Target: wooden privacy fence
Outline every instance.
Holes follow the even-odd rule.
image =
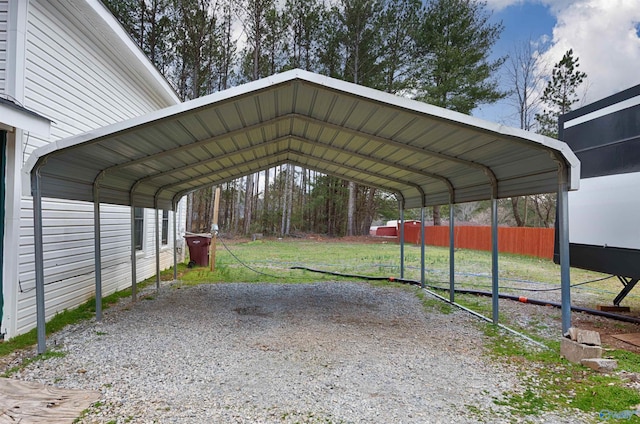
[[[553,259],[555,230],[551,228],[510,227],[498,227],[498,252],[526,255],[549,259]],[[454,226],[455,247],[469,249],[491,251],[491,226],[464,226]],[[425,226],[426,245],[449,247],[449,226]],[[405,242],[420,244],[420,222],[408,221],[405,225]]]

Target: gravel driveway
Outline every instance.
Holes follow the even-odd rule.
[[[71,327],[49,339],[49,347],[55,343],[67,355],[34,362],[13,376],[69,388],[98,389],[104,398],[83,417],[82,423],[295,423],[432,423],[511,422],[513,416],[493,401],[507,391],[520,391],[516,370],[492,361],[483,355],[483,338],[474,318],[461,310],[448,315],[426,311],[412,289],[381,288],[362,283],[320,283],[295,285],[275,284],[219,284],[188,287],[168,285],[132,306],[128,300],[106,311],[103,323],[88,322]],[[545,416],[544,422],[572,422],[576,420]]]

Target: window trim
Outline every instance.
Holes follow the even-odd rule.
[[[169,236],[169,211],[167,210],[162,210],[161,233],[161,245],[166,247],[169,243],[168,244]]]
[[[134,207],[134,227],[133,229],[134,233],[133,235],[136,252],[140,252],[144,251],[144,240],[145,208]]]

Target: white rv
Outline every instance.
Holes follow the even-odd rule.
[[[640,85],[626,90],[561,116],[559,126],[561,139],[571,147],[581,162],[580,190],[569,193],[569,233],[571,266],[616,275],[624,287],[614,301],[617,307],[640,279],[640,227],[638,221],[640,178]]]

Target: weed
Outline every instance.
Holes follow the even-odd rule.
[[[444,314],[451,314],[453,311],[453,306],[450,304],[443,301],[427,295],[423,290],[417,290],[416,294],[421,301],[425,309],[430,310],[436,310]]]
[[[509,395],[506,401],[495,400],[494,402],[498,405],[503,405],[510,406],[515,413],[527,415],[538,415],[544,411],[550,409],[551,407],[546,399],[528,388],[521,394],[518,393]]]
[[[68,325],[74,324],[91,319],[95,316],[95,297],[92,297],[84,303],[73,309],[66,309],[56,314],[51,320],[46,323],[46,334],[51,335],[61,330]],[[5,356],[15,351],[29,348],[35,345],[37,341],[37,329],[35,328],[28,332],[14,337],[7,341],[0,343],[0,356]],[[106,310],[112,305],[116,304],[120,299],[130,297],[131,295],[131,289],[125,289],[102,298],[102,307]],[[161,272],[161,279],[166,280],[173,276],[173,268]],[[143,288],[156,281],[154,276],[138,284],[138,288]],[[187,266],[183,264],[178,264],[178,271],[183,272]]]
[[[54,350],[50,350],[40,355],[24,359],[21,364],[13,367],[9,369],[2,374],[3,377],[11,377],[15,373],[31,364],[35,362],[52,358],[60,358],[66,356],[65,352]]]
[[[575,396],[571,405],[586,412],[596,412],[604,410],[617,411],[627,410],[640,403],[640,395],[637,391],[630,388],[621,386],[619,378],[615,377],[608,377],[597,375],[590,375],[587,380],[587,384],[583,384],[575,387]]]
[[[499,358],[526,364],[524,368],[531,370],[522,376],[526,388],[520,393],[507,393],[505,399],[495,401],[496,404],[509,406],[514,415],[538,415],[543,411],[563,409],[570,407],[595,415],[604,410],[617,411],[627,410],[640,403],[640,393],[625,386],[623,381],[617,376],[604,376],[584,367],[567,362],[558,356],[559,343],[546,341],[549,350],[532,350],[521,342],[506,334],[494,325],[483,324],[485,333],[489,338],[488,346],[492,355]],[[636,370],[639,366],[638,355],[627,352],[614,351],[612,356],[620,358],[621,366]]]

